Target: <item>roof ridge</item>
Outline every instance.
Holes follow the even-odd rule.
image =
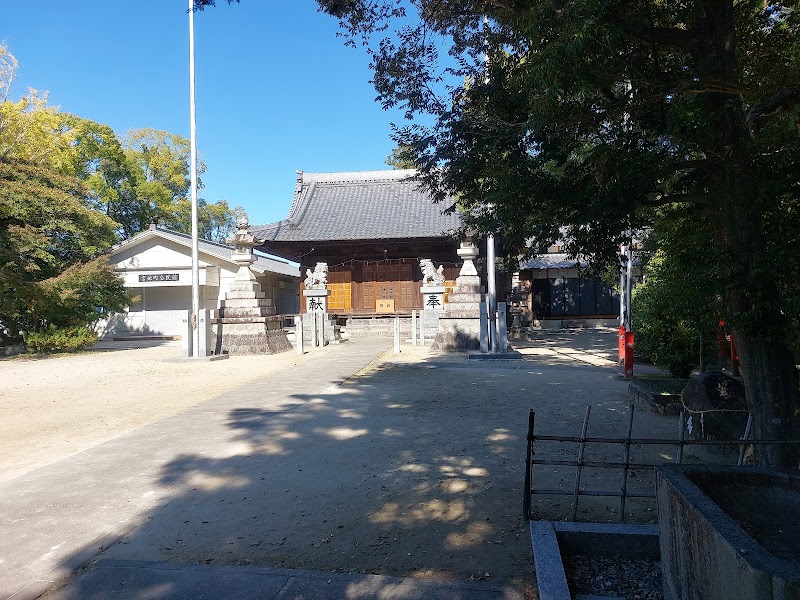
[[[170,234],[187,239],[191,242],[192,236],[190,235],[167,228],[156,225],[155,231],[159,231],[163,233]],[[224,243],[209,240],[205,238],[198,237],[198,243],[202,243],[215,246],[226,249],[236,249],[232,246]]]
[[[306,173],[301,171],[297,172],[299,176],[298,183],[303,186],[308,183],[348,183],[382,181],[395,181],[415,178],[418,172],[414,169],[393,169],[389,170],[354,171],[342,172]]]

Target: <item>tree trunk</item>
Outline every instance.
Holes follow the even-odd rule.
[[[784,343],[764,339],[753,333],[745,330],[736,330],[734,336],[741,363],[748,406],[754,417],[752,437],[756,439],[777,440],[800,440],[800,406],[797,373],[792,354]],[[760,466],[797,468],[800,461],[800,444],[759,446],[755,448],[757,462]]]
[[[704,144],[707,154],[721,159],[722,168],[709,181],[711,219],[715,226],[715,243],[720,270],[726,281],[726,307],[734,328],[734,338],[739,351],[748,406],[754,416],[754,438],[776,440],[800,439],[797,377],[792,355],[785,342],[785,318],[779,309],[779,293],[774,280],[763,276],[766,255],[758,178],[753,168],[752,150],[742,98],[732,93],[710,93],[704,96],[711,122]],[[704,0],[705,15],[700,33],[698,51],[694,55],[702,80],[734,83],[739,77],[733,0]],[[800,449],[788,444],[756,447],[756,461],[760,466],[797,467]]]

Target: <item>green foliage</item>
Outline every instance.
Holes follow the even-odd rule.
[[[637,353],[654,364],[666,368],[673,377],[687,378],[694,367],[698,366],[701,339],[713,339],[713,329],[708,322],[703,321],[694,306],[688,305],[686,290],[680,287],[681,280],[685,280],[686,273],[662,251],[658,251],[651,259],[645,271],[645,281],[634,288],[632,303],[632,326],[636,336],[636,347]]]
[[[116,224],[106,216],[86,206],[82,187],[78,179],[57,173],[49,167],[0,161],[0,321],[8,338],[18,339],[21,331],[36,332],[51,327],[70,327],[86,325],[98,317],[97,309],[119,310],[127,304],[128,298],[121,281],[100,257],[116,239],[114,232]]]
[[[122,281],[108,264],[104,256],[88,262],[75,264],[56,276],[40,282],[36,286],[36,294],[29,304],[29,312],[36,322],[65,327],[94,322],[101,316],[101,312],[119,312],[130,303],[130,297]]]
[[[415,157],[412,149],[407,146],[398,146],[393,148],[390,154],[385,160],[385,164],[395,169],[415,169],[417,165],[413,162]]]
[[[637,352],[655,364],[664,367],[675,377],[687,377],[692,369],[699,365],[702,339],[705,362],[715,360],[714,343],[719,320],[724,319],[724,307],[718,292],[720,276],[714,259],[711,228],[701,211],[692,205],[673,205],[657,210],[656,228],[651,231],[646,243],[649,257],[644,266],[644,281],[634,288],[632,303],[632,324],[636,337]]]
[[[96,341],[97,337],[94,331],[88,325],[66,327],[62,328],[51,325],[39,332],[26,332],[23,337],[27,348],[27,352],[37,354],[44,353],[73,352],[87,348]]]
[[[407,117],[425,116],[425,120],[398,129],[394,141],[412,149],[426,185],[438,201],[456,197],[467,229],[500,234],[507,247],[534,254],[561,237],[568,253],[581,256],[596,265],[613,264],[626,230],[660,226],[661,207],[697,207],[701,232],[713,278],[683,259],[676,246],[664,248],[662,270],[684,269],[690,282],[709,281],[738,340],[749,404],[756,414],[755,433],[784,439],[800,434],[800,399],[787,346],[800,318],[797,257],[800,244],[800,219],[796,219],[800,192],[800,9],[796,0],[672,2],[657,0],[491,0],[318,0],[321,9],[339,19],[349,43],[364,42],[370,49],[374,83],[382,106],[404,108]],[[765,464],[797,465],[800,455],[767,448]],[[679,336],[692,315],[679,313],[671,328]]]
[[[396,106],[432,125],[411,124],[397,129],[395,139],[405,156],[418,167],[437,201],[456,198],[468,229],[499,233],[507,247],[534,254],[560,238],[567,251],[598,264],[614,264],[626,231],[654,225],[658,207],[680,202],[700,206],[715,234],[710,239],[729,313],[750,330],[774,329],[789,299],[764,285],[778,269],[764,244],[781,242],[765,222],[777,196],[798,196],[800,149],[795,123],[800,116],[800,15],[796,3],[713,0],[703,3],[665,3],[653,0],[499,2],[475,3],[470,0],[318,0],[321,9],[338,18],[350,42],[364,42],[370,49],[378,100],[385,106]],[[797,221],[784,225],[790,240],[799,238]]]
[[[0,43],[0,338],[14,342],[23,336],[34,351],[71,350],[91,342],[87,327],[104,312],[120,311],[131,301],[120,279],[102,257],[114,243],[147,228],[152,221],[184,233],[190,233],[191,214],[189,193],[189,142],[185,138],[153,129],[131,130],[123,144],[109,126],[64,113],[47,104],[47,95],[33,90],[17,102],[6,100],[18,63],[5,46]],[[214,241],[225,241],[245,211],[240,207],[231,208],[225,200],[211,204],[198,200],[200,235]],[[201,161],[199,173],[205,169]]]

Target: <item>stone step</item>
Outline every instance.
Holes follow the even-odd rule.
[[[246,291],[230,291],[226,293],[226,299],[262,299],[266,297],[266,292],[256,292],[252,290],[248,290]]]
[[[256,316],[254,317],[216,317],[211,320],[212,324],[216,324],[220,323],[225,324],[237,324],[260,323],[270,323],[275,322],[277,327],[283,328],[283,321],[281,316]]]
[[[446,315],[451,315],[455,313],[472,312],[479,314],[480,312],[480,304],[470,303],[452,303],[448,304],[446,310],[444,311]]]
[[[448,310],[444,316],[443,314],[443,318],[454,319],[474,319],[476,320],[480,318],[480,310],[476,307],[472,307],[470,308],[466,308],[455,310]]]
[[[474,293],[450,293],[447,298],[447,305],[458,303],[481,303],[484,299],[483,295]]]
[[[234,280],[231,284],[229,290],[237,292],[249,292],[261,293],[261,284],[256,282],[246,281],[238,281]]]
[[[231,308],[245,308],[257,306],[258,307],[272,307],[272,299],[263,298],[257,299],[252,298],[248,299],[234,299],[226,298],[225,300],[221,300],[220,303],[222,307]]]
[[[352,339],[363,338],[392,338],[394,334],[394,318],[364,319],[349,319],[342,330],[342,336]],[[424,329],[424,336],[428,339],[435,337],[438,328],[439,310],[434,313],[427,311],[421,315],[417,323],[417,335],[419,335],[420,322]],[[411,339],[411,317],[400,317],[400,335],[403,340]]]
[[[262,306],[257,308],[249,307],[242,308],[238,307],[229,307],[225,306],[215,311],[214,318],[238,318],[275,316],[277,311],[274,307],[268,306]]]

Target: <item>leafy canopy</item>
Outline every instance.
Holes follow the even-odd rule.
[[[58,340],[57,346],[69,347],[69,340],[84,343],[92,338],[87,326],[99,317],[98,311],[120,311],[130,300],[121,282],[102,256],[121,238],[127,238],[157,222],[187,234],[191,228],[191,208],[188,196],[189,144],[184,138],[161,131],[146,129],[132,130],[122,142],[109,126],[61,112],[47,103],[47,94],[32,90],[16,102],[7,97],[16,72],[17,61],[4,45],[0,45],[0,337],[19,339],[21,332],[38,333],[28,341],[39,348]],[[212,204],[199,200],[200,235],[215,241],[223,241],[233,230],[244,210],[222,201]]]

